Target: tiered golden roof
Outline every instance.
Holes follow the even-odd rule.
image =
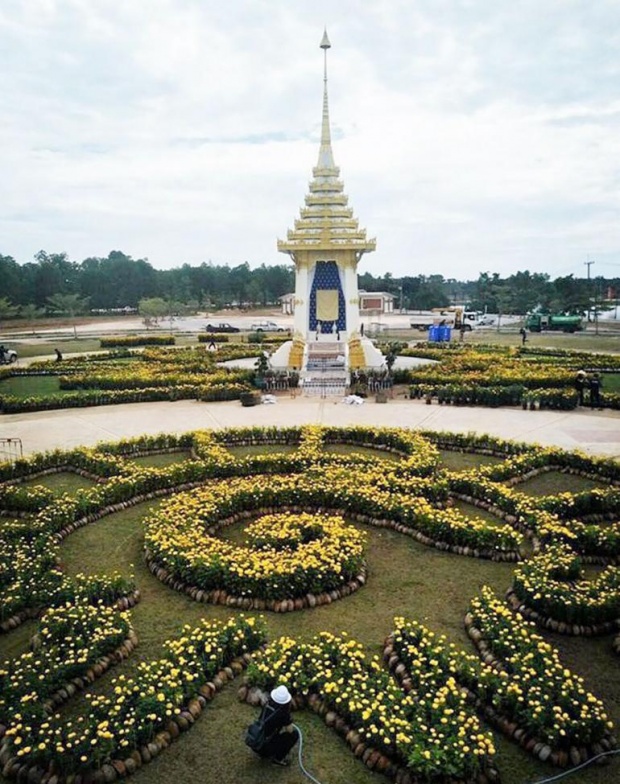
[[[305,206],[300,211],[300,217],[294,221],[294,229],[287,231],[287,240],[278,240],[277,247],[279,252],[289,253],[294,259],[295,253],[302,251],[332,251],[337,250],[354,252],[357,260],[366,252],[374,251],[376,247],[376,239],[367,239],[365,229],[359,229],[359,224],[348,204],[348,198],[344,192],[344,184],[339,178],[340,170],[335,164],[332,151],[328,103],[326,54],[331,45],[325,32],[321,45],[325,54],[323,104],[321,142],[317,164],[313,169],[313,178],[309,185],[309,192],[305,197]]]

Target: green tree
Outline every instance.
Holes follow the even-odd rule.
[[[136,308],[141,299],[159,296],[158,276],[164,276],[164,272],[159,273],[144,259],[135,260],[120,251],[111,251],[107,258],[90,257],[84,260],[80,266],[79,284],[81,295],[90,297],[93,309],[118,309],[126,307]]]
[[[50,310],[55,313],[68,315],[74,317],[79,314],[83,313],[88,309],[89,301],[89,297],[81,297],[77,294],[71,294],[57,293],[47,298],[47,305]]]
[[[528,271],[521,271],[508,277],[505,281],[505,287],[509,292],[509,297],[511,312],[521,315],[529,312],[538,307],[547,308],[551,293],[551,288],[548,275],[537,273],[532,274]]]
[[[411,307],[415,309],[426,310],[438,307],[447,307],[450,303],[450,299],[446,282],[442,275],[434,275],[430,276],[418,276],[417,281],[417,285],[411,295],[406,298],[411,302]],[[405,288],[403,288],[403,300],[405,296]]]
[[[18,307],[14,305],[10,302],[8,298],[4,297],[0,297],[0,320],[5,320],[13,318],[17,315],[18,311]]]
[[[146,327],[148,328],[153,325],[157,325],[159,320],[169,315],[170,311],[169,304],[162,298],[157,297],[141,299],[138,304],[138,313],[142,318]]]
[[[69,260],[66,253],[53,253],[49,254],[41,249],[35,256],[37,262],[34,281],[35,291],[34,305],[44,306],[50,297],[60,294],[78,294],[78,289],[77,277],[79,273],[78,266]]]
[[[238,305],[241,306],[249,301],[248,292],[250,282],[252,274],[248,262],[246,262],[231,269],[230,276],[230,288]]]
[[[38,318],[45,314],[45,308],[37,308],[33,303],[19,306],[19,317],[27,321],[34,322]],[[32,335],[37,334],[35,329],[36,325],[32,322]]]
[[[12,256],[4,256],[0,254],[0,285],[4,297],[13,302],[20,303],[24,301],[23,297],[21,268]]]
[[[493,273],[485,272],[480,274],[476,283],[475,294],[472,303],[473,309],[494,313],[505,312],[509,302],[504,283],[498,273]]]
[[[385,363],[387,367],[388,375],[391,376],[393,366],[397,358],[399,351],[400,346],[396,343],[388,343],[388,350],[385,356]]]
[[[592,294],[588,286],[589,281],[586,279],[575,279],[572,274],[571,275],[559,278],[553,281],[553,286],[552,293],[549,304],[550,311],[557,313],[583,314],[588,312],[592,306]]]
[[[83,313],[88,309],[89,297],[82,298],[78,294],[58,293],[48,297],[47,302],[48,308],[54,313],[65,314],[73,319],[77,315]],[[77,325],[73,323],[74,335],[77,339]]]

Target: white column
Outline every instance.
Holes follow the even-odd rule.
[[[355,265],[351,264],[345,268],[345,288],[344,293],[346,305],[346,322],[347,320],[346,330],[349,337],[354,333],[359,331],[359,296],[356,270]]]
[[[301,266],[297,266],[296,275],[294,325],[294,333],[300,333],[305,341],[307,339],[309,320],[309,312],[308,269],[306,265]]]

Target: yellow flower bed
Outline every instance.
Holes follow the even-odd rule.
[[[608,566],[594,579],[585,579],[581,562],[577,554],[564,544],[551,544],[546,550],[517,567],[513,576],[513,591],[526,606],[548,618],[574,625],[603,625],[602,632],[615,628],[615,623],[620,617],[620,567]]]
[[[88,706],[82,714],[69,718],[58,715],[49,716],[38,704],[36,692],[21,701],[21,710],[13,715],[4,742],[11,755],[19,761],[38,767],[41,775],[48,768],[58,774],[57,781],[73,781],[75,773],[87,776],[90,781],[94,770],[113,760],[125,759],[155,738],[169,723],[182,715],[189,701],[197,696],[202,686],[213,679],[221,668],[231,664],[234,658],[255,649],[264,642],[265,634],[262,619],[238,615],[225,621],[203,621],[194,628],[184,626],[181,636],[164,643],[161,659],[139,662],[134,676],[122,674],[112,681],[110,694],[87,694]],[[52,661],[47,677],[52,677],[66,666],[65,657]],[[32,681],[36,683],[36,671],[24,664]],[[121,623],[122,617],[116,619],[117,626]]]
[[[360,644],[343,633],[340,637],[324,631],[308,643],[301,643],[285,636],[272,642],[248,669],[248,682],[267,691],[278,683],[286,682],[295,694],[303,696],[318,695],[325,704],[345,720],[367,744],[408,768],[424,781],[449,773],[461,779],[472,781],[495,753],[491,735],[483,729],[459,685],[453,677],[445,677],[434,661],[418,661],[420,671],[424,673],[416,691],[405,694],[382,667],[376,655],[369,662],[367,653]]]
[[[146,554],[172,575],[171,582],[218,589],[239,597],[296,597],[348,586],[364,568],[365,534],[347,523],[343,515],[418,536],[427,545],[439,544],[440,549],[494,556],[513,555],[522,538],[515,527],[529,530],[544,548],[558,540],[598,553],[617,554],[617,523],[608,522],[618,499],[617,488],[534,499],[500,482],[552,465],[619,481],[616,466],[573,453],[493,442],[485,445],[508,459],[501,464],[464,472],[442,471],[437,444],[484,445],[473,436],[417,433],[402,429],[307,427],[282,430],[255,428],[152,437],[23,460],[0,469],[4,481],[18,481],[43,470],[74,466],[107,479],[92,488],[58,498],[40,488],[6,484],[0,489],[0,508],[33,513],[35,518],[6,524],[0,536],[3,611],[36,610],[69,594],[85,601],[104,595],[109,602],[129,589],[119,576],[65,578],[56,568],[57,534],[149,496],[172,493],[181,486],[203,486],[171,497],[146,519]],[[561,661],[555,650],[512,615],[507,606],[485,589],[472,603],[471,615],[499,666],[492,670],[414,621],[396,621],[415,688],[406,696],[358,645],[344,636],[323,635],[303,646],[287,637],[275,642],[256,670],[262,688],[269,687],[275,671],[290,674],[290,687],[302,695],[313,689],[331,709],[340,713],[365,742],[428,778],[437,775],[473,777],[494,751],[460,689],[464,684],[479,698],[554,750],[584,749],[582,756],[601,741],[608,742],[610,727],[602,703]],[[87,665],[88,651],[102,640],[102,633],[88,631],[86,645],[77,645],[80,618],[74,618],[54,656],[26,655],[12,674],[12,695],[21,701],[19,711],[11,708],[7,744],[18,761],[63,765],[63,771],[89,772],[117,754],[126,757],[183,712],[196,687],[230,657],[221,651],[244,652],[261,644],[265,636],[238,615],[222,628],[185,629],[179,639],[166,645],[161,660],[140,664],[136,678],[122,677],[113,682],[113,695],[93,697],[89,717],[49,722],[39,715],[43,690],[36,687],[39,670],[26,668],[38,661],[46,679],[64,663]],[[518,571],[527,591],[568,608],[587,591],[585,586],[565,595],[564,577],[574,579],[573,558],[547,550]],[[448,505],[450,494],[472,497],[505,514],[506,524],[469,518]],[[131,455],[158,450],[190,450],[195,459],[158,469],[131,462]],[[591,613],[599,601],[614,603],[617,595],[617,569],[587,587]],[[237,458],[227,446],[280,443],[296,449]],[[246,543],[237,545],[219,538],[219,529],[236,521],[246,522]],[[356,445],[399,453],[401,460],[388,462],[355,451]],[[345,454],[332,454],[327,447],[344,442],[354,447]],[[110,616],[112,633],[119,631],[111,611],[97,611],[96,623]],[[594,525],[599,515],[608,515],[605,525]],[[83,626],[96,612],[86,609]],[[565,765],[564,757],[549,760]]]
[[[186,584],[207,591],[222,589],[235,596],[274,599],[294,598],[334,589],[355,577],[363,565],[361,535],[339,517],[323,527],[321,546],[311,541],[290,554],[274,558],[254,548],[239,548],[216,537],[222,522],[258,514],[268,508],[342,509],[368,520],[392,521],[397,530],[412,532],[453,547],[466,548],[495,557],[513,557],[522,537],[509,526],[491,524],[481,519],[471,520],[455,509],[439,509],[422,496],[408,494],[420,491],[419,483],[429,483],[426,479],[409,480],[393,477],[395,489],[389,487],[390,477],[368,465],[357,470],[327,467],[293,476],[260,476],[246,479],[234,478],[175,496],[147,518],[145,525],[145,547],[149,561]],[[276,528],[283,523],[290,526],[290,518],[277,516],[272,522]]]
[[[554,749],[568,749],[571,745],[582,746],[598,742],[613,728],[601,700],[587,690],[584,680],[565,666],[556,649],[537,633],[534,625],[513,614],[503,601],[499,600],[488,586],[484,586],[480,595],[471,600],[469,620],[474,628],[480,631],[488,649],[497,662],[496,668],[499,672],[499,683],[492,684],[491,697],[494,707],[523,726],[534,730],[538,738]]]
[[[366,538],[364,534],[346,523],[341,517],[305,514],[280,514],[264,516],[246,528],[248,546],[242,547],[231,544],[204,530],[200,522],[201,506],[208,503],[207,493],[179,495],[161,511],[150,517],[147,523],[146,547],[157,563],[182,576],[193,585],[207,591],[219,589],[238,597],[269,599],[289,599],[332,590],[345,584],[358,574],[364,565],[363,555]]]

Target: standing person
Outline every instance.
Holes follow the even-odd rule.
[[[270,759],[274,765],[285,767],[290,764],[286,756],[298,741],[298,732],[292,723],[291,714],[291,695],[286,686],[281,685],[272,690],[267,704],[263,707],[259,719],[250,726],[246,734],[246,742],[261,758]]]
[[[6,351],[4,344],[0,345],[0,364],[4,362],[4,359]]]
[[[602,381],[598,373],[595,372],[589,380],[590,402],[590,406],[592,409],[596,407],[600,409],[601,407],[600,391],[602,387]]]
[[[58,362],[62,361],[63,357],[62,354],[58,348],[56,348],[54,349],[56,356],[56,361]]]
[[[527,333],[524,327],[522,327],[519,331],[520,336],[521,334],[522,341],[522,345],[524,345],[527,339]]]
[[[579,405],[584,406],[584,392],[587,386],[587,376],[585,370],[579,370],[576,376],[574,386],[579,396]]]

